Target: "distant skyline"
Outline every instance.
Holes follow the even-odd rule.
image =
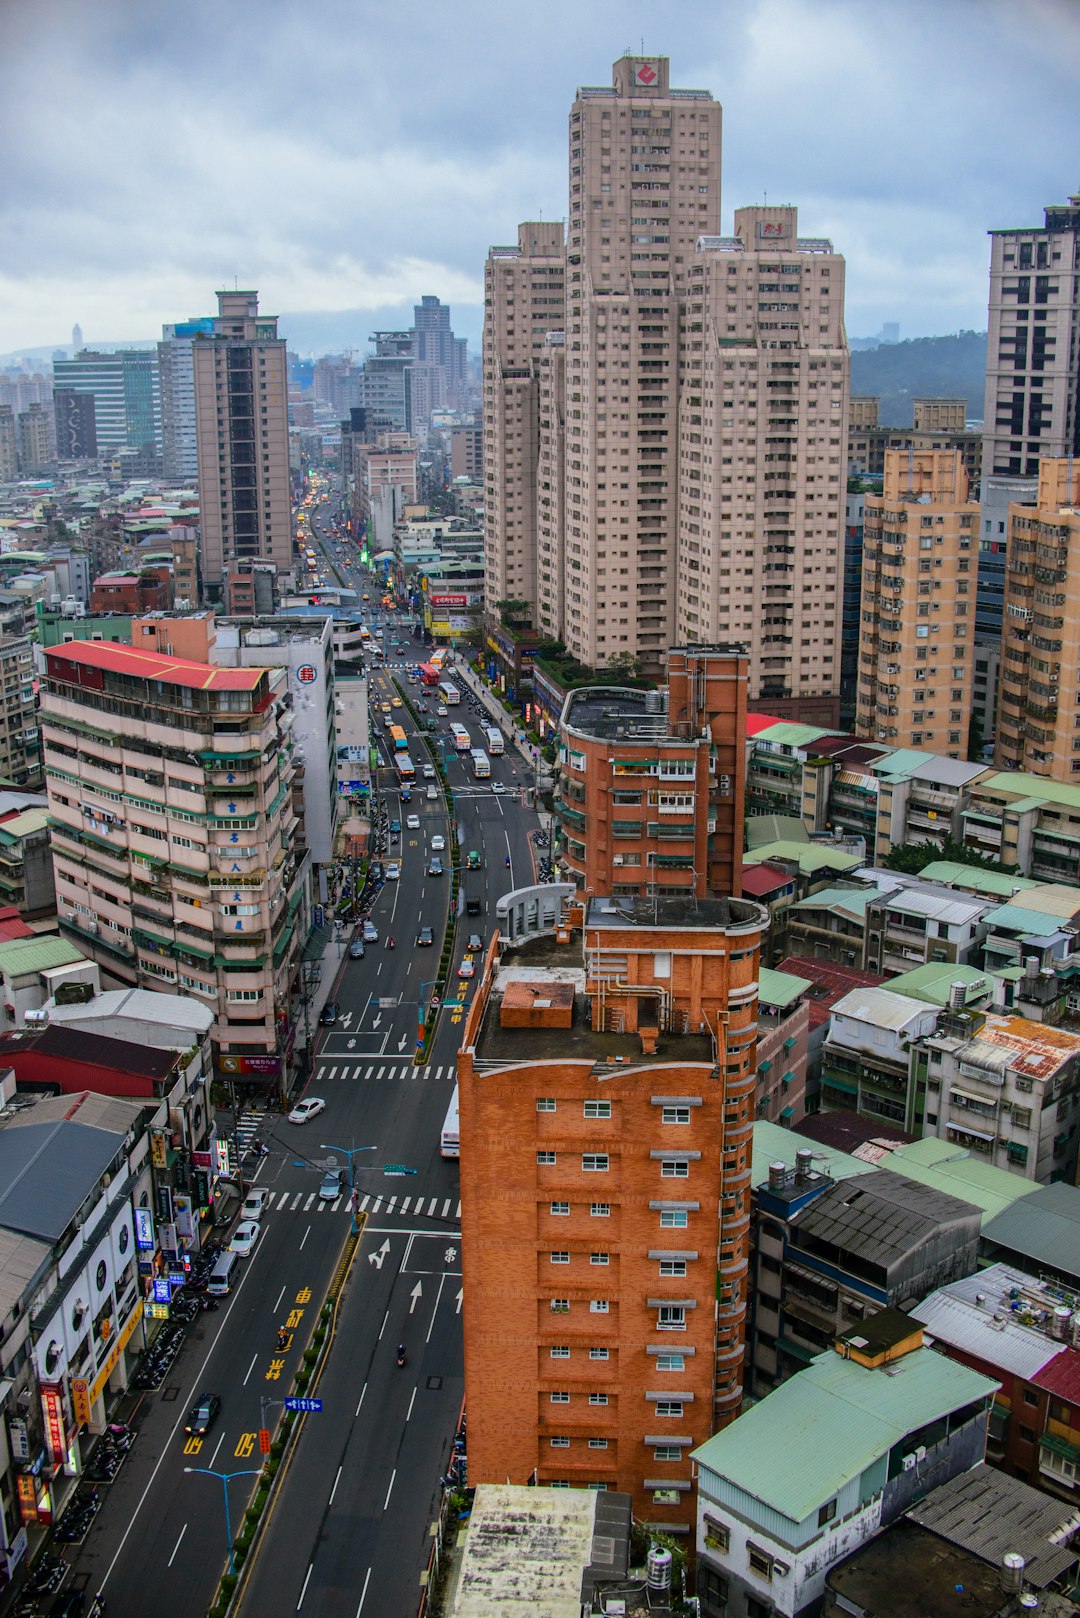
[[[8,250],[0,267],[0,353],[66,346],[77,321],[87,344],[155,339],[162,323],[210,312],[218,286],[256,286],[263,309],[295,320],[298,352],[366,346],[371,329],[397,324],[425,291],[450,304],[455,329],[477,347],[482,317],[482,266],[489,244],[514,240],[518,220],[566,213],[566,117],[578,84],[608,84],[612,61],[626,49],[670,56],[673,85],[709,89],[723,105],[723,229],[730,229],[734,207],[763,199],[796,202],[803,234],[829,236],[847,260],[847,331],[861,338],[896,320],[902,337],[986,328],[989,229],[1041,223],[1043,208],[1080,188],[1080,7],[1072,0],[675,0],[662,13],[638,0],[550,0],[539,28],[529,13],[483,0],[383,9],[358,0],[268,1],[224,10],[203,0],[151,12],[135,0],[39,0],[0,8],[0,55],[5,67],[0,129],[8,158],[0,220]],[[337,310],[353,312],[322,344],[299,339]]]

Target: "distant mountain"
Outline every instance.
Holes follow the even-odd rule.
[[[879,419],[882,425],[899,428],[912,426],[914,397],[964,397],[968,402],[968,416],[977,420],[983,417],[987,333],[963,330],[956,335],[912,339],[851,354],[851,382],[852,394],[878,396],[881,402]]]

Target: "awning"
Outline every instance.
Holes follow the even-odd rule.
[[[977,1139],[991,1142],[996,1139],[996,1133],[982,1131],[963,1124],[958,1123],[950,1119],[947,1126],[950,1130],[969,1135]]]
[[[851,786],[870,793],[877,793],[879,785],[877,779],[854,771],[841,769],[837,773],[835,777],[836,783]]]
[[[788,1105],[781,1110],[780,1115],[781,1118],[790,1119],[795,1115],[795,1109],[793,1105]]]
[[[950,1091],[950,1095],[978,1105],[984,1107],[995,1107],[996,1102],[953,1086]]]
[[[858,1093],[858,1084],[826,1073],[822,1073],[821,1083],[854,1095]]]

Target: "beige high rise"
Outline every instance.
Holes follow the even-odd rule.
[[[219,291],[213,333],[195,333],[192,348],[199,481],[203,590],[210,599],[221,599],[223,570],[236,560],[272,562],[280,575],[292,568],[291,520],[285,340],[277,336],[277,317],[260,316],[255,291]]]
[[[970,500],[967,474],[959,451],[886,451],[882,495],[865,497],[859,665],[855,730],[861,736],[956,758],[966,758],[972,689],[978,546],[979,503]]]
[[[567,257],[564,590],[563,637],[569,649],[585,664],[602,668],[621,653],[637,654],[649,672],[656,672],[675,635],[676,429],[679,300],[699,236],[719,230],[721,107],[706,90],[670,90],[668,59],[625,56],[614,64],[612,87],[580,87],[570,115],[570,200]]]
[[[496,617],[499,600],[527,600],[536,614],[540,372],[548,333],[563,329],[565,264],[563,223],[521,223],[516,247],[491,247],[485,267],[485,315],[483,343],[485,507],[485,609],[490,617]]]
[[[689,641],[743,641],[750,649],[750,698],[783,715],[830,724],[837,723],[848,408],[848,352],[844,328],[844,262],[828,240],[799,238],[796,208],[765,206],[736,210],[734,238],[704,237],[690,268],[681,344],[683,379],[679,420],[679,513],[677,638]]]
[[[999,768],[1052,776],[1063,781],[1080,781],[1080,713],[1074,696],[1080,686],[1080,465],[1072,457],[1043,459],[1040,463],[1036,506],[1010,504],[995,759]]]

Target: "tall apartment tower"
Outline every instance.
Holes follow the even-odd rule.
[[[882,494],[865,496],[859,661],[855,729],[860,736],[961,759],[968,757],[968,729],[973,683],[979,505],[969,499],[968,477],[959,451],[886,451]]]
[[[223,573],[234,561],[270,562],[280,575],[290,572],[292,559],[287,400],[286,342],[277,335],[277,317],[260,316],[256,291],[218,291],[218,312],[209,331],[196,331],[191,335],[204,588],[211,599],[221,599]]]
[[[80,393],[90,393],[94,396],[97,450],[99,454],[110,455],[126,450],[142,452],[150,460],[161,453],[161,410],[157,354],[149,350],[121,350],[105,353],[82,349],[74,358],[53,360],[53,384]]]
[[[987,359],[982,461],[984,475],[1038,476],[1040,458],[1080,455],[1080,194],[1044,210],[1044,226],[992,231]]]
[[[163,456],[163,475],[170,481],[196,486],[198,478],[198,454],[195,412],[193,342],[197,333],[213,335],[214,317],[199,317],[188,321],[164,325],[162,339],[157,346],[161,399]]]
[[[563,329],[565,314],[565,253],[563,224],[530,222],[519,225],[517,246],[490,248],[485,267],[485,314],[482,349],[485,494],[485,613],[495,619],[499,600],[528,600],[538,625],[538,522],[541,493],[550,504],[551,490],[538,490],[541,376],[549,332]]]
[[[734,238],[704,236],[691,266],[680,345],[684,374],[679,421],[677,635],[688,640],[743,641],[750,649],[750,698],[785,716],[829,724],[838,722],[842,634],[840,593],[843,565],[847,463],[849,358],[844,326],[844,261],[828,240],[799,238],[796,208],[764,206],[736,209]]]
[[[18,459],[16,418],[11,404],[0,404],[0,483],[14,481],[18,476]]]
[[[677,416],[679,377],[679,307],[698,237],[719,232],[721,107],[706,90],[670,90],[668,59],[626,56],[614,63],[612,87],[580,87],[570,113],[570,188],[566,293],[563,638],[569,650],[587,665],[601,668],[620,654],[638,655],[647,673],[658,673],[676,626]]]
[[[1070,456],[1040,461],[1036,504],[1010,507],[995,753],[998,768],[1051,776],[1066,781],[1080,778],[1080,718],[1074,698],[1080,681],[1080,462]]]
[[[633,1494],[635,1515],[653,1529],[690,1536],[694,1518],[691,1448],[737,1415],[743,1394],[759,954],[768,913],[758,904],[732,899],[617,900],[604,896],[575,901],[545,934],[534,889],[508,896],[503,944],[493,940],[464,1030],[459,1066],[464,1333],[470,1484],[491,1481],[617,1489]]]

